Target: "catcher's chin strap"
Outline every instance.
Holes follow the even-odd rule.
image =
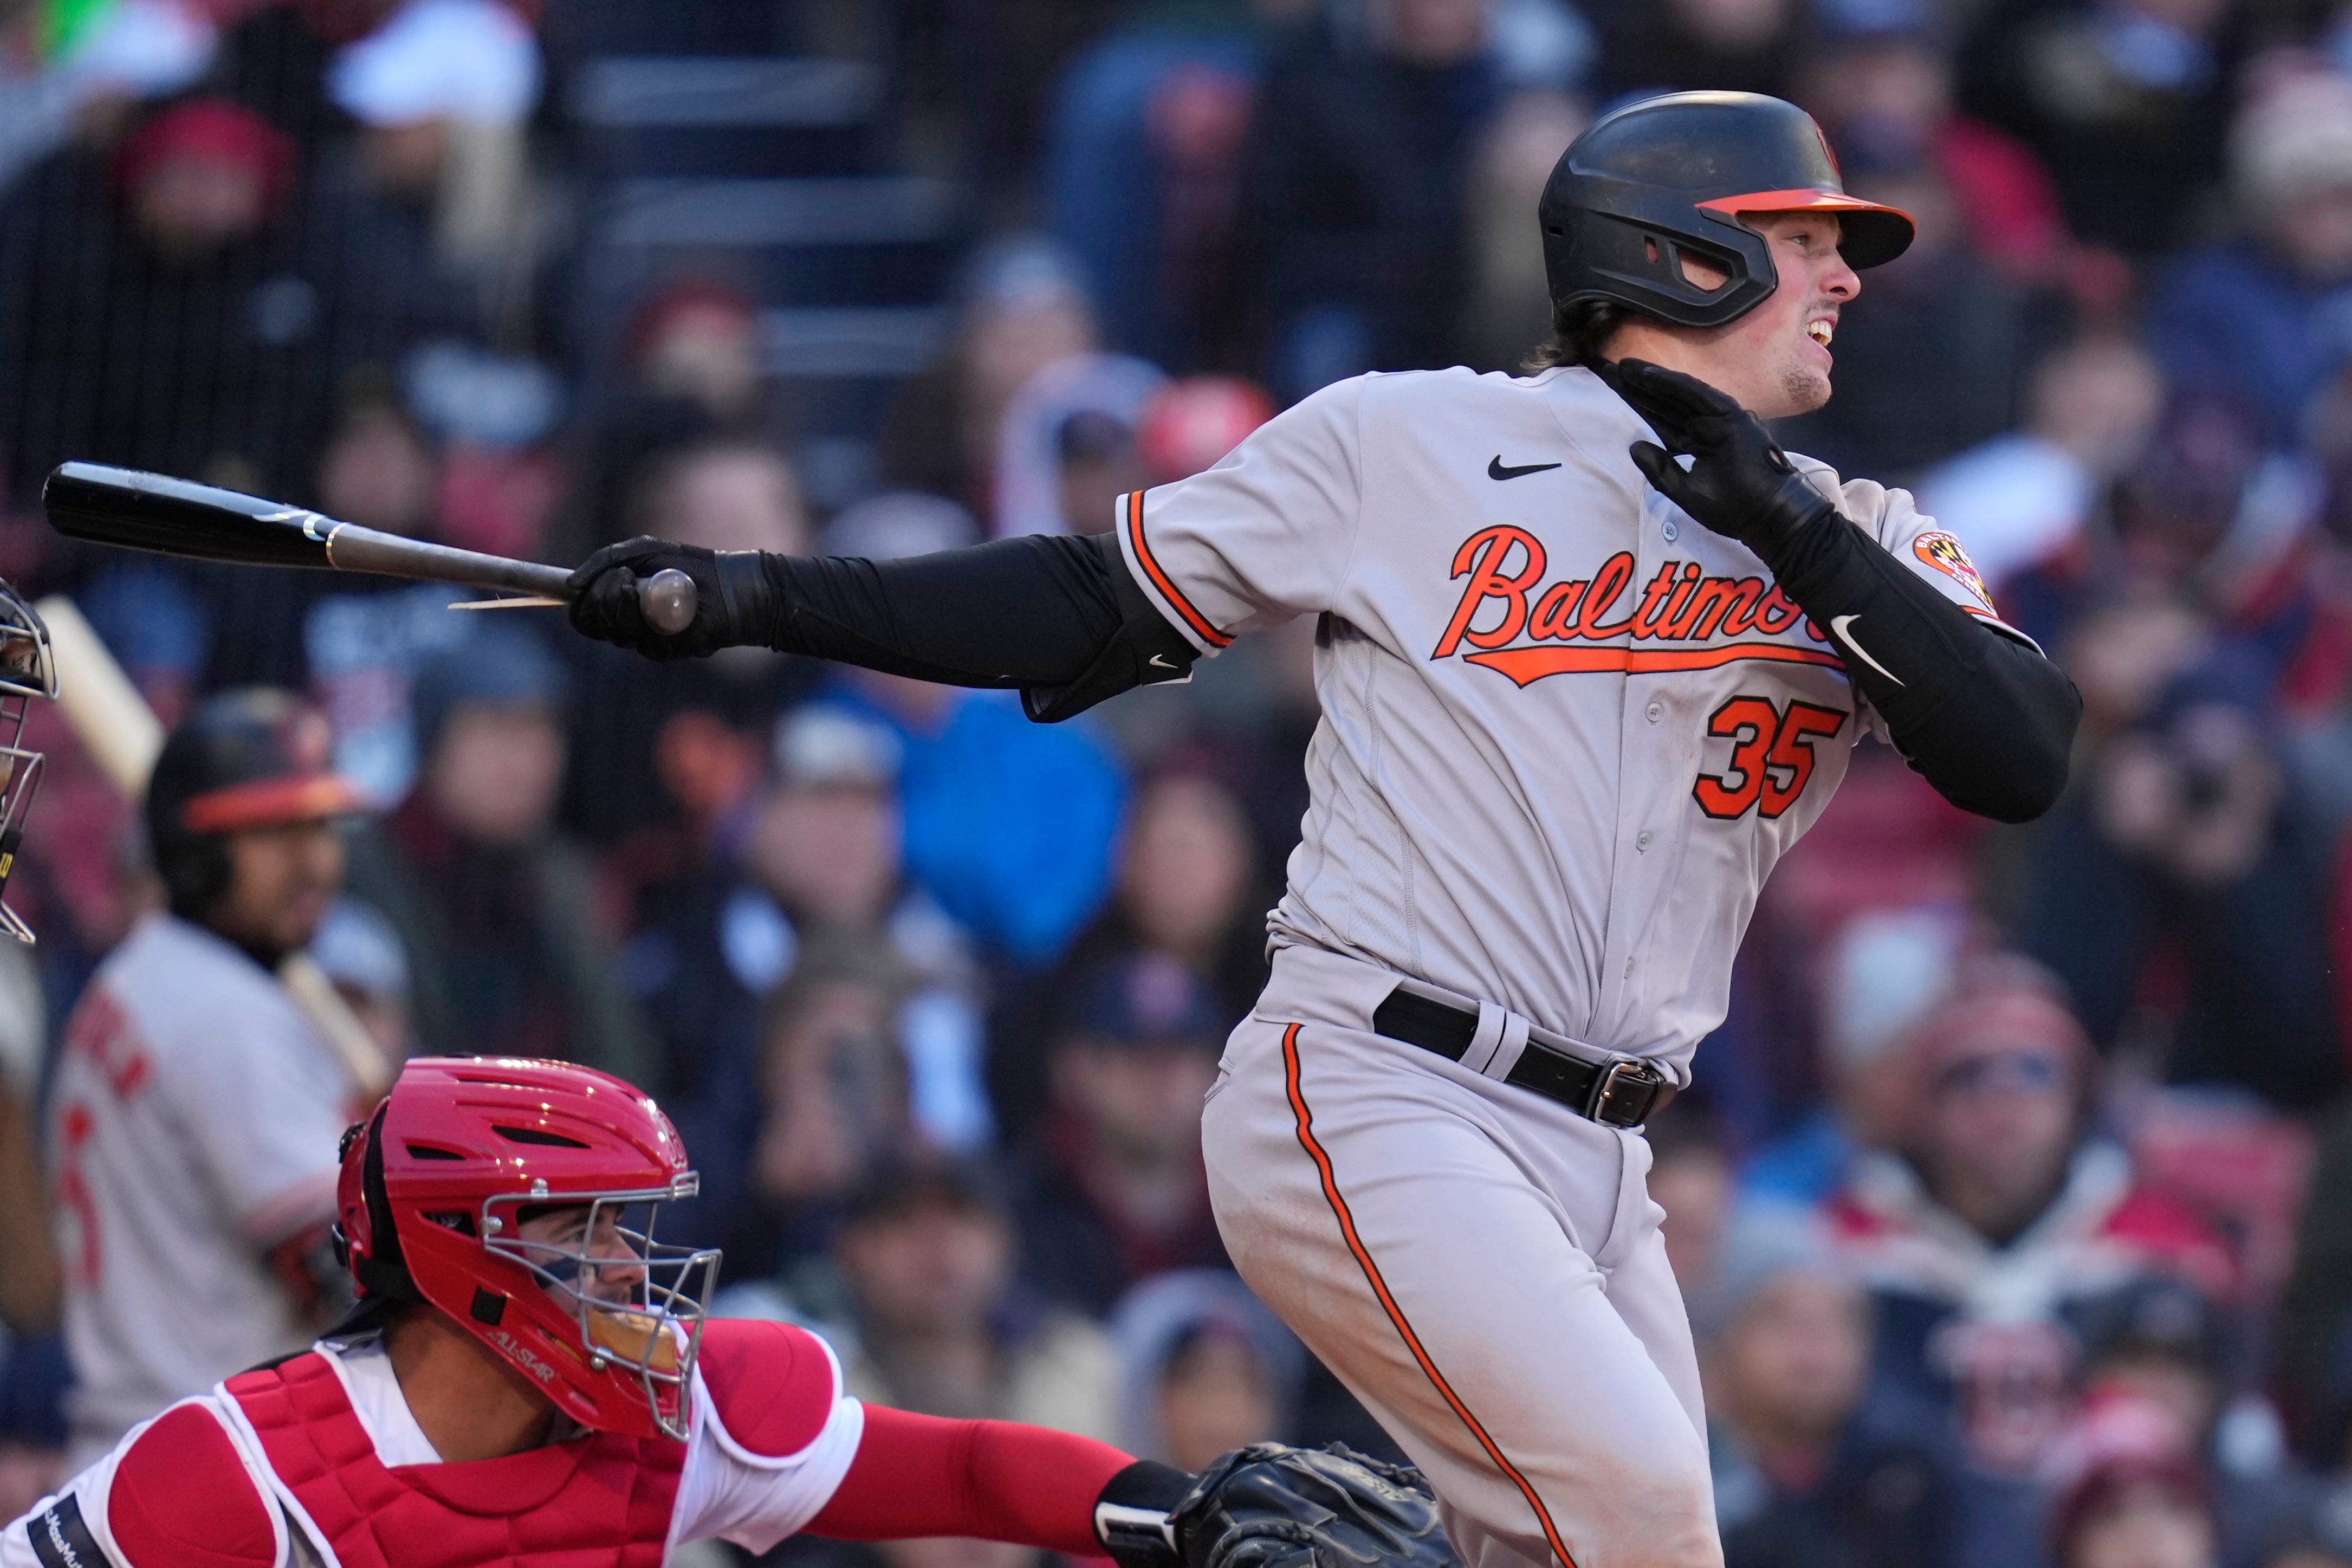
[[[1157,1461],[1139,1460],[1118,1472],[1105,1484],[1094,1508],[1094,1527],[1097,1537],[1119,1568],[1175,1568],[1185,1561],[1171,1515],[1194,1487],[1194,1476]]]

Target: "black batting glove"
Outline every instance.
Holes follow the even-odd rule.
[[[1653,487],[1710,531],[1741,542],[1771,566],[1805,531],[1836,513],[1832,503],[1801,476],[1758,416],[1703,381],[1646,362],[1631,359],[1596,367],[1601,377],[1667,444],[1631,443],[1629,454]],[[1688,454],[1696,459],[1686,471],[1672,454]]]
[[[567,582],[570,623],[578,632],[663,661],[705,656],[730,646],[771,646],[777,607],[758,552],[720,552],[642,536],[598,550],[572,572]],[[638,593],[640,582],[667,568],[683,572],[693,581],[697,593],[697,616],[684,632],[668,636],[653,629],[645,619]]]

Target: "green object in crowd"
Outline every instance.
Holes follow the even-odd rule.
[[[37,30],[38,45],[44,58],[52,62],[62,59],[118,0],[45,0]]]

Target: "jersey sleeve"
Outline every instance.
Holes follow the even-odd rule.
[[[1360,377],[1325,387],[1263,426],[1217,465],[1192,478],[1118,498],[1118,542],[1129,568],[1161,613],[1205,654],[1215,655],[1241,634],[1333,607],[1352,560],[1360,527],[1361,479],[1359,416],[1364,381]]]
[[[260,1005],[257,1004],[204,1023],[209,1034],[202,1051],[174,1051],[169,1087],[188,1137],[229,1213],[255,1247],[261,1249],[333,1217],[337,1147],[345,1121],[341,1074],[290,1004],[281,1008]]]
[[[864,1427],[864,1406],[844,1394],[839,1362],[822,1338],[784,1323],[721,1320],[707,1324],[696,1374],[696,1413],[676,1506],[675,1540],[719,1539],[760,1554],[804,1527],[830,1500],[856,1455]]]
[[[1885,487],[1867,479],[1853,479],[1838,487],[1838,499],[1847,515],[1866,529],[1900,563],[1970,616],[2041,651],[2032,639],[2001,619],[1981,577],[1958,539],[1919,510],[1910,491]]]

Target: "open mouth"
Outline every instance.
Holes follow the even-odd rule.
[[[1815,342],[1825,350],[1829,349],[1833,336],[1835,322],[1829,320],[1816,320],[1806,324],[1805,331]]]

